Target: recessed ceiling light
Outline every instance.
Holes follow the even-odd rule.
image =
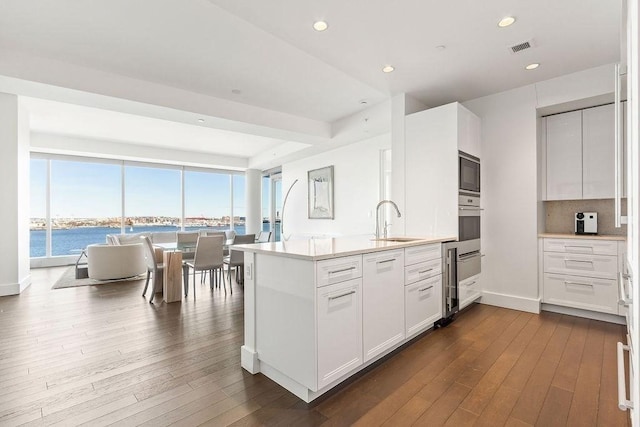
[[[238,95],[242,93],[242,91],[238,89],[232,89],[232,91],[230,91],[234,94]]]
[[[446,46],[444,45],[439,45],[435,47],[438,50],[445,50],[446,48]]]
[[[363,99],[358,102],[362,105],[367,105],[368,103],[369,102],[365,99]]]
[[[524,68],[527,70],[533,70],[539,67],[541,65],[538,63],[533,63],[528,65]]]
[[[197,122],[204,123],[205,121],[205,120],[201,118],[197,120],[199,121]]]
[[[313,28],[317,31],[322,32],[320,31],[325,31],[328,27],[328,26],[327,22],[323,21],[318,21],[313,24]]]
[[[498,26],[502,28],[507,27],[511,25],[515,22],[515,18],[510,16],[507,16],[503,18],[498,22]]]
[[[394,71],[395,69],[394,67],[390,65],[387,65],[383,67],[382,70],[384,73],[390,73]]]

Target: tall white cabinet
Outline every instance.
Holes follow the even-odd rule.
[[[405,231],[407,235],[429,236],[444,235],[458,237],[458,149],[480,158],[480,119],[458,102],[407,115],[405,119],[405,168],[404,172],[405,190]]]

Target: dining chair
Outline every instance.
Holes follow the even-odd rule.
[[[224,258],[224,262],[228,267],[228,277],[230,284],[231,293],[232,293],[231,276],[231,269],[235,268],[236,283],[243,284],[244,258],[244,252],[230,248],[230,255]],[[236,235],[232,246],[238,244],[246,244],[255,243],[255,234],[247,234],[245,235]]]
[[[177,248],[182,250],[182,254],[183,260],[190,260],[194,259],[194,249],[197,243],[199,235],[199,231],[178,231],[176,235]]]
[[[270,241],[271,233],[271,231],[262,231],[257,235],[256,242],[259,243],[265,243]]]
[[[210,271],[210,286],[213,290],[214,280],[214,272],[216,273],[215,280],[218,284],[221,277],[226,293],[226,286],[224,282],[223,265],[223,252],[224,236],[200,236],[197,241],[194,258],[192,262],[187,261],[183,261],[183,277],[185,298],[188,294],[188,284],[189,270],[193,268],[194,299],[196,285],[195,277],[197,271],[203,272]]]
[[[150,239],[148,236],[141,236],[140,238],[143,244],[145,259],[147,267],[147,274],[145,286],[142,295],[145,296],[150,280],[152,273],[153,275],[153,283],[149,303],[152,303],[156,292],[158,289],[157,287],[160,282],[159,278],[163,273],[164,269],[164,265],[162,262],[158,262],[156,258],[154,249]]]
[[[202,236],[221,236],[224,238],[223,243],[223,245],[226,239],[226,235],[225,231],[215,231],[211,230],[201,229],[199,232],[201,237]],[[207,272],[208,271],[204,271],[201,275],[201,283],[203,283],[206,278]],[[227,255],[224,252],[223,252],[223,255]],[[224,251],[224,244],[223,246],[223,251]]]
[[[227,241],[233,241],[235,238],[236,234],[235,230],[225,230],[225,236]],[[226,258],[229,254],[229,250],[230,249],[226,248],[224,250],[224,255]]]

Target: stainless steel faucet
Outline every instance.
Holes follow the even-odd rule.
[[[397,213],[397,218],[401,217],[401,214],[398,207],[395,202],[394,202],[390,200],[382,200],[377,204],[376,211],[376,239],[380,239],[379,226],[379,215],[380,207],[384,204],[388,203],[392,205],[395,209]],[[384,236],[386,239],[387,235],[387,227],[385,227],[384,232]]]

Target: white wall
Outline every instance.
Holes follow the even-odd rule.
[[[482,227],[482,243],[485,256],[482,266],[483,274],[482,279],[484,290],[483,302],[529,311],[539,310],[537,238],[540,211],[538,189],[538,138],[537,109],[601,96],[613,91],[613,66],[603,66],[466,102],[463,104],[482,119],[482,204],[484,208]]]
[[[18,294],[30,284],[29,265],[29,132],[28,115],[20,106],[18,96],[0,93],[0,169],[2,173],[0,183],[0,190],[3,205],[0,209],[0,221],[3,225],[3,236],[0,241],[0,296]]]
[[[525,309],[529,305],[535,308],[538,297],[537,270],[537,169],[536,102],[534,86],[529,86],[474,100],[463,104],[482,119],[481,175],[482,188],[481,201],[484,210],[482,216],[482,252],[486,255],[482,263],[482,283],[487,295],[496,294],[496,298],[507,294],[513,299],[511,307]],[[491,298],[483,297],[483,302],[492,302]],[[517,301],[524,306],[514,306]]]
[[[299,180],[291,190],[284,212],[284,231],[287,236],[299,237],[305,236],[374,234],[375,229],[375,208],[379,200],[380,166],[380,151],[391,147],[390,134],[385,134],[304,159],[282,165],[283,187],[283,196],[295,179]],[[308,196],[307,171],[334,165],[334,219],[308,219],[307,200]]]

